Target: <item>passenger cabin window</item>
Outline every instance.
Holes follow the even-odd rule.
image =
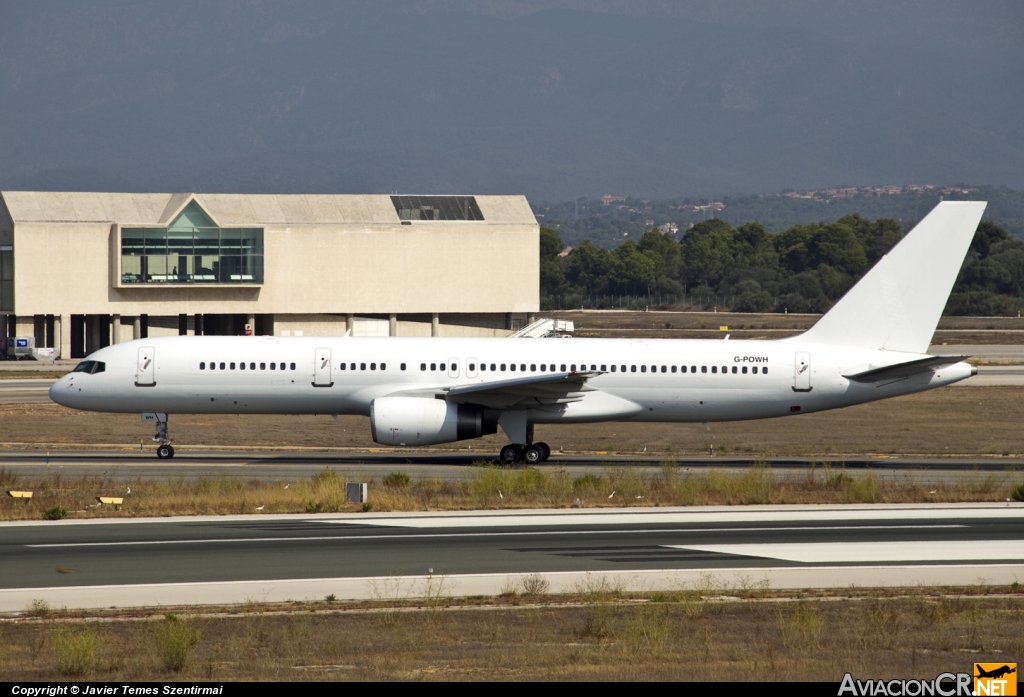
[[[742,374],[746,374],[748,373],[748,369],[745,365],[743,368],[742,366]]]
[[[421,371],[425,371],[426,369],[426,365],[425,363],[421,363],[420,368]]]
[[[401,371],[405,371],[406,369],[406,365],[405,363],[401,363],[400,365],[400,369]]]
[[[676,373],[677,372],[677,368],[674,364],[672,367],[671,365],[671,371],[672,373]]]
[[[566,372],[566,366],[565,364],[561,364],[560,369],[561,372]]]
[[[637,366],[634,365],[630,366],[630,372],[636,373],[636,367]]]
[[[340,370],[346,370],[346,365],[345,363],[341,363],[340,366]]]
[[[713,374],[717,374],[718,370],[718,368],[717,366],[713,366],[711,367],[711,371]]]
[[[490,371],[495,371],[496,369],[496,364],[490,364]]]
[[[266,363],[262,362],[258,365],[260,365],[260,370],[265,370],[266,368]]]
[[[205,362],[201,362],[199,365],[199,369],[201,370],[205,370],[206,366],[206,364]]]
[[[221,362],[220,365],[220,370],[225,370],[226,368],[225,369],[226,364],[223,362]]]
[[[296,370],[296,365],[295,363],[291,363],[290,365],[290,369],[292,370]]]
[[[707,373],[707,366],[701,366],[701,373]]]
[[[256,365],[255,362],[250,362],[249,367],[250,370],[254,370],[256,369]]]
[[[646,373],[647,371],[647,367],[646,365],[642,365],[641,367],[641,371],[642,373]]]
[[[365,363],[361,363],[360,366],[360,370],[366,370],[366,365]]]
[[[617,368],[617,366],[616,365],[612,365],[611,368],[611,372],[616,372]]]
[[[506,364],[500,364],[500,369],[501,371],[505,371],[506,369]]]
[[[734,365],[731,369],[732,374],[736,374],[738,371],[737,367],[735,366]]]

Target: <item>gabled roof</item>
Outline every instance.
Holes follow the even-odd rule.
[[[389,195],[238,194],[162,193],[42,192],[5,191],[0,193],[14,223],[53,222],[85,223],[90,222],[117,223],[124,226],[168,226],[193,200],[220,226],[231,227],[273,225],[359,224],[368,225],[396,225],[401,222]],[[486,223],[537,225],[536,220],[524,196],[475,196]]]

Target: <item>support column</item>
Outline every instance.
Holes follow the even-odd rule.
[[[55,318],[55,347],[59,347],[59,358],[67,360],[71,358],[71,315],[61,315]]]
[[[142,338],[141,325],[141,317],[136,315],[133,319],[133,340],[137,340]]]
[[[29,336],[34,336],[35,328],[35,320],[34,316],[17,316],[15,329],[16,335],[24,337]]]
[[[194,317],[194,333],[196,336],[203,335],[204,331],[203,324],[203,314],[196,314]]]
[[[111,315],[111,337],[110,344],[113,345],[121,342],[120,329],[121,331],[121,317],[118,313]]]
[[[101,346],[100,315],[86,315],[86,334],[87,338],[86,347],[86,356],[98,350]]]
[[[507,312],[505,315],[505,330],[513,330],[513,317],[511,312]]]
[[[431,336],[436,337],[440,336],[439,319],[439,313],[432,313],[431,320]]]
[[[346,328],[350,336],[354,334],[355,322],[355,318],[354,314],[348,314],[346,317]]]
[[[397,315],[394,313],[389,313],[389,336],[393,337],[397,336]]]

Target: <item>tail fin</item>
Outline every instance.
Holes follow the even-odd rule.
[[[957,202],[941,202],[823,316],[812,328],[799,337],[800,341],[924,354],[927,350],[940,317],[986,206],[986,202]]]

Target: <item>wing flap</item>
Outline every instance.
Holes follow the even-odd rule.
[[[471,403],[493,408],[506,408],[526,402],[531,402],[538,405],[549,405],[573,402],[582,400],[585,393],[593,389],[586,385],[587,380],[603,373],[599,371],[586,371],[584,372],[552,373],[528,377],[458,386],[445,390],[445,398],[449,401],[460,403]]]

